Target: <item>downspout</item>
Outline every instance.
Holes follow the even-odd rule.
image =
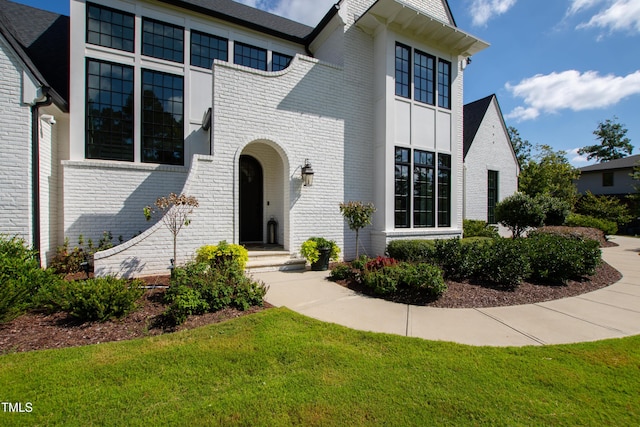
[[[42,87],[45,98],[43,101],[36,101],[31,107],[32,129],[32,205],[33,215],[32,219],[33,237],[33,248],[36,254],[36,258],[41,264],[40,245],[41,236],[40,221],[40,171],[39,140],[39,132],[40,128],[39,123],[39,111],[40,107],[48,106],[52,104],[52,99],[47,87]]]

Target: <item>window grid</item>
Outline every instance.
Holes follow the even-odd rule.
[[[414,57],[414,98],[416,101],[434,105],[435,103],[434,95],[435,91],[435,80],[434,76],[435,72],[435,57],[431,55],[415,50]]]
[[[406,98],[410,98],[410,52],[411,48],[396,42],[395,55],[395,91],[396,95]]]
[[[184,165],[184,132],[183,77],[151,70],[142,70],[143,85],[142,102],[142,161],[146,162],[179,165]]]
[[[135,25],[134,15],[89,3],[87,4],[86,23],[86,39],[87,43],[130,52],[134,52],[134,29]]]
[[[96,60],[87,59],[86,66],[87,77],[86,110],[86,158],[93,159],[133,161],[134,157],[133,131],[134,127],[133,104],[133,94],[134,76],[133,67]]]
[[[490,224],[496,224],[495,213],[495,208],[498,201],[498,178],[499,176],[498,171],[488,170],[488,211],[487,222]]]
[[[239,42],[234,42],[234,63],[240,65],[246,66],[248,67],[265,71],[267,70],[267,51],[264,49],[244,44]]]
[[[438,227],[449,227],[451,224],[451,209],[450,205],[451,193],[451,156],[446,154],[439,154],[438,159]]]
[[[440,59],[438,63],[438,103],[439,107],[450,109],[451,107],[451,63],[447,61]]]
[[[142,51],[143,55],[154,57],[180,63],[184,63],[184,29],[178,26],[153,20],[148,18],[143,18],[143,30]]]
[[[602,177],[602,186],[605,187],[613,187],[614,185],[614,176],[613,172],[603,172]]]
[[[212,68],[213,60],[216,59],[228,61],[228,40],[224,38],[206,34],[192,29],[191,34],[191,65],[203,68],[210,69]]]
[[[280,71],[286,69],[290,65],[292,58],[291,56],[273,52],[272,57],[272,71]]]
[[[413,213],[414,217],[414,227],[433,227],[435,222],[434,203],[435,205],[434,194],[435,168],[434,153],[424,151],[414,150],[414,187],[413,191],[414,197]]]
[[[411,165],[410,150],[405,148],[396,148],[395,153],[395,227],[400,228],[405,228],[410,227],[410,171]]]

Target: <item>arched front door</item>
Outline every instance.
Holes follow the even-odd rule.
[[[263,242],[263,172],[262,167],[258,161],[253,157],[248,155],[241,155],[240,160],[239,213],[239,234],[241,243],[254,242]]]

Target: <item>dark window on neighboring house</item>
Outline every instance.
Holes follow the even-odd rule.
[[[212,68],[213,59],[228,61],[228,40],[224,38],[206,34],[192,29],[191,34],[191,65],[208,69]]]
[[[435,172],[435,157],[434,153],[418,150],[414,150],[414,162],[413,203],[414,227],[433,227],[435,224],[435,200],[434,196]]]
[[[488,217],[487,222],[490,224],[496,224],[495,213],[495,208],[498,201],[498,179],[499,175],[498,171],[488,170]]]
[[[614,173],[612,172],[603,172],[602,177],[602,183],[603,187],[613,187],[614,185]]]
[[[88,3],[86,13],[86,39],[87,43],[130,52],[134,52],[134,32],[135,23],[134,15],[126,13],[113,9]]]
[[[410,47],[397,43],[396,42],[395,55],[395,95],[403,97],[410,98]]]
[[[154,57],[180,63],[184,63],[184,29],[178,26],[154,20],[147,18],[143,18],[142,45],[142,51],[143,55]]]
[[[279,71],[287,68],[289,65],[292,59],[292,57],[288,55],[281,54],[274,52],[273,51],[272,58],[272,71]]]
[[[133,132],[134,126],[133,97],[134,75],[133,67],[102,61],[87,59],[86,64],[87,81],[86,94],[86,138],[85,157],[90,159],[134,161],[134,138]]]
[[[265,71],[267,70],[267,51],[264,49],[244,44],[239,42],[234,42],[234,63],[237,64]]]
[[[451,155],[439,154],[438,159],[438,226],[447,227],[451,226],[451,206],[450,202],[451,198]]]
[[[434,96],[435,88],[435,80],[434,76],[435,72],[435,57],[416,50],[414,54],[414,99],[417,101],[433,105],[435,104]]]
[[[178,165],[184,165],[184,103],[183,77],[156,71],[142,70],[142,161],[147,162]]]
[[[440,59],[438,63],[438,104],[440,107],[450,109],[451,107],[451,63],[447,61]]]
[[[395,153],[395,227],[402,228],[410,227],[410,171],[411,167],[410,150],[405,148],[396,148]]]

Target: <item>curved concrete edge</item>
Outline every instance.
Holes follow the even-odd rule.
[[[575,297],[528,305],[472,309],[445,309],[406,305],[364,296],[327,280],[329,272],[296,271],[255,273],[254,278],[261,280],[270,286],[265,299],[272,305],[287,307],[299,313],[319,320],[338,324],[360,330],[385,333],[478,346],[518,346],[575,343],[622,337],[640,334],[640,239],[628,237],[614,236],[610,239],[620,246],[603,249],[603,259],[622,273],[623,277],[620,281],[608,287]]]

